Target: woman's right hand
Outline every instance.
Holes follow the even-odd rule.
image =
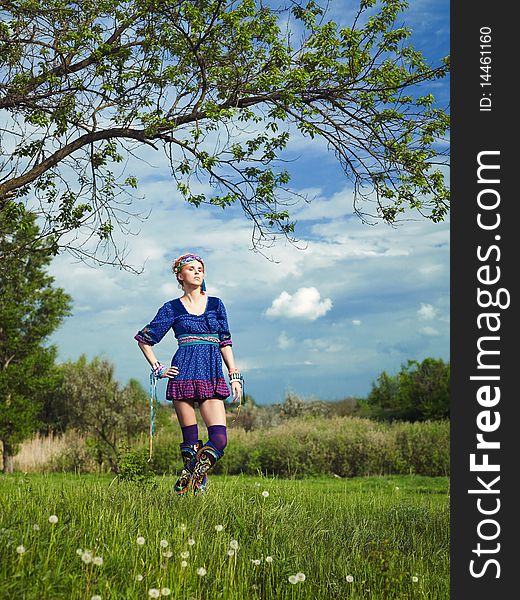
[[[179,371],[178,367],[174,366],[170,366],[172,367],[169,367],[162,373],[161,378],[173,378],[177,376],[179,372]]]

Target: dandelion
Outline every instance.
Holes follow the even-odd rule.
[[[16,552],[20,555],[21,555],[25,553],[26,549],[23,545],[19,545],[18,547],[17,545]]]
[[[141,536],[139,536],[138,538],[137,536],[136,543],[139,545],[144,545],[145,543],[145,538]]]
[[[235,550],[231,549],[230,548],[227,552],[228,556],[230,556],[231,557],[235,555]]]
[[[86,564],[88,564],[92,562],[92,553],[89,551],[84,551],[81,556],[81,560]]]
[[[251,559],[251,563],[256,566],[260,565],[261,561],[257,559]]]
[[[193,538],[189,538],[187,542],[189,546],[190,545],[191,546],[195,544],[195,540]]]
[[[273,561],[273,557],[271,556],[266,556],[265,561],[267,563],[272,563]]]
[[[296,577],[299,582],[301,582],[305,581],[306,577],[304,573],[300,572],[296,574]]]
[[[182,568],[186,568],[188,564],[186,560],[182,560],[184,561],[180,561],[182,562],[180,563]]]
[[[55,515],[50,515],[48,519],[49,523],[54,524],[56,524],[58,521],[58,517]]]
[[[163,557],[167,558],[171,558],[173,556],[173,552],[171,551],[167,551],[163,552]]]
[[[95,595],[91,597],[91,600],[102,600],[100,595]]]
[[[93,559],[93,563],[98,566],[101,566],[103,563],[103,558],[100,556],[95,556]]]
[[[166,596],[170,595],[171,591],[170,588],[165,587],[161,589],[161,594],[162,596]]]
[[[169,544],[170,543],[166,540],[164,539],[160,541],[160,545],[162,548],[166,548]]]
[[[136,581],[140,581],[139,582],[143,580],[143,576],[142,574],[138,574],[137,576],[136,574]]]
[[[417,576],[412,576],[412,582],[416,583],[419,580]]]
[[[80,548],[79,547],[76,551],[76,553],[79,557],[80,556],[83,554],[83,550]]]
[[[346,578],[346,581],[350,583],[351,583],[355,580],[354,579],[352,575],[348,575]]]
[[[290,575],[288,579],[291,584],[296,584],[298,581],[297,577],[293,575]]]
[[[266,498],[269,496],[269,492],[267,490],[263,490],[265,491],[262,491],[262,496]]]
[[[33,526],[33,530],[35,531],[39,531],[40,527],[39,528],[39,524],[35,523]]]
[[[160,590],[155,588],[152,588],[148,590],[148,595],[152,598],[158,598],[160,595]]]
[[[202,577],[206,575],[207,572],[205,568],[203,567],[199,567],[197,570],[197,574]]]
[[[190,551],[184,551],[180,553],[181,558],[186,559],[188,558],[190,553],[188,552]]]
[[[221,532],[223,529],[224,528],[223,525],[219,524],[217,525],[215,525],[215,529],[217,532]]]
[[[233,539],[232,539],[229,544],[230,548],[234,550],[237,550],[239,546],[238,541]]]

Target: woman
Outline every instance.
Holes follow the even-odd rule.
[[[152,321],[135,335],[136,339],[156,378],[168,378],[166,399],[172,401],[182,430],[183,440],[180,446],[184,467],[174,489],[180,496],[187,492],[191,483],[195,495],[207,489],[207,472],[223,455],[227,444],[225,400],[231,395],[223,375],[222,358],[228,369],[232,391],[232,402],[239,402],[242,395],[242,377],[235,365],[225,307],[221,300],[207,295],[204,279],[204,262],[200,256],[189,253],[182,255],[173,262],[172,270],[184,293],[182,297],[167,302],[161,307]],[[169,368],[158,362],[151,347],[160,341],[171,328],[179,345]],[[199,406],[201,415],[207,427],[209,439],[204,445],[199,439],[195,408],[195,401]]]

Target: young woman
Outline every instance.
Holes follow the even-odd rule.
[[[177,494],[184,495],[191,485],[196,495],[207,489],[207,472],[223,455],[227,444],[225,400],[231,395],[223,375],[222,358],[228,369],[232,393],[232,403],[240,402],[242,394],[242,377],[235,365],[226,311],[223,303],[219,298],[206,295],[204,277],[205,268],[202,257],[188,253],[177,258],[171,268],[184,294],[180,297],[165,303],[159,310],[153,320],[135,335],[135,339],[157,378],[168,378],[166,399],[172,401],[182,430],[183,440],[180,446],[184,467],[174,489]],[[179,345],[172,359],[170,368],[158,362],[152,349],[166,334],[171,328]],[[199,438],[195,409],[195,402],[199,407],[201,415],[207,427],[209,439],[204,445]]]

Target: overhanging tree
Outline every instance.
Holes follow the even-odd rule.
[[[45,272],[52,258],[52,253],[47,242],[35,242],[39,234],[34,215],[26,215],[24,227],[13,227],[12,218],[7,224],[0,213],[0,253],[3,257],[0,263],[0,438],[3,448],[3,470],[11,473],[18,444],[35,432],[40,424],[38,417],[47,395],[58,386],[58,375],[54,365],[57,349],[53,346],[48,347],[44,345],[49,335],[54,331],[69,312],[70,298],[59,288],[53,288],[53,278]],[[33,245],[31,253],[12,254],[12,248],[23,247]]]
[[[114,227],[128,227],[132,192],[137,186],[137,173],[128,173],[119,165],[142,145],[166,151],[179,193],[193,205],[208,203],[224,207],[238,202],[253,225],[253,245],[259,248],[280,234],[291,237],[295,229],[288,210],[293,201],[288,172],[283,166],[288,140],[295,133],[324,141],[337,158],[354,189],[354,209],[367,221],[372,217],[392,223],[410,209],[433,221],[441,221],[447,213],[449,195],[440,166],[444,161],[439,143],[448,130],[448,114],[437,106],[427,84],[447,75],[447,58],[431,67],[409,42],[411,31],[397,22],[408,3],[400,0],[362,0],[350,27],[341,27],[325,18],[323,10],[312,0],[277,9],[254,0],[102,0],[0,0],[0,107],[3,131],[1,152],[0,209],[17,208],[21,212],[32,196],[45,223],[43,234],[53,239],[55,253],[65,247],[79,256],[98,256],[82,235],[75,240],[66,235],[78,229],[107,247],[112,247]],[[214,194],[198,193],[193,182],[211,183]],[[115,262],[122,262],[116,246]]]

